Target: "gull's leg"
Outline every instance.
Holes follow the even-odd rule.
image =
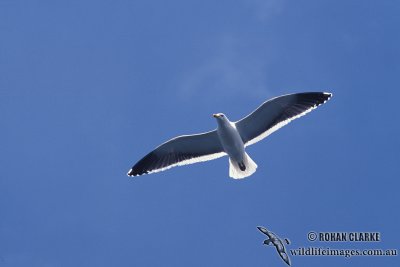
[[[239,167],[241,171],[245,171],[246,169],[246,167],[243,161],[239,162],[238,163]]]

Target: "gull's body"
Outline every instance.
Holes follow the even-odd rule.
[[[237,122],[231,122],[224,114],[220,113],[212,115],[217,119],[217,129],[213,131],[200,134],[179,136],[164,143],[148,154],[132,167],[128,174],[130,176],[134,176],[162,171],[172,167],[215,159],[223,156],[228,155],[230,164],[229,173],[230,177],[235,178],[243,178],[249,176],[255,172],[257,167],[256,163],[252,160],[246,152],[245,147],[253,144],[265,138],[273,132],[287,124],[291,121],[304,115],[324,103],[331,97],[331,93],[315,92],[309,93],[301,93],[286,95],[274,98],[265,102],[252,113]]]
[[[232,178],[243,178],[251,175],[256,171],[257,165],[250,158],[245,151],[245,146],[243,140],[234,123],[230,122],[228,118],[224,114],[220,113],[212,115],[217,119],[218,128],[217,126],[217,133],[221,144],[225,152],[229,157],[230,166],[229,173]]]
[[[234,123],[230,122],[227,117],[223,114],[216,114],[212,115],[217,119],[218,126],[217,131],[221,144],[225,152],[229,155],[230,159],[234,160],[238,162],[242,161],[244,157],[245,150],[243,141],[240,136],[236,128]]]

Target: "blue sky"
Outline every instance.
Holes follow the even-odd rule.
[[[398,1],[281,1],[275,0],[221,1],[28,1],[3,0],[0,4],[0,169],[0,266],[284,266],[274,250],[261,245],[263,238],[255,226],[262,225],[291,240],[290,248],[314,245],[336,248],[399,248],[399,175],[400,127],[398,121],[400,58],[400,5]],[[267,139],[247,149],[259,167],[254,176],[238,181],[228,178],[228,158],[172,169],[161,173],[135,178],[126,177],[126,173],[133,164],[156,146],[174,136],[208,131],[217,127],[212,113],[223,112],[232,120],[238,120],[270,97],[300,91],[330,91],[335,95],[327,104],[276,132]],[[393,266],[400,261],[398,257],[291,257],[294,266]],[[358,243],[323,244],[307,242],[306,235],[310,231],[381,231],[383,241],[378,244]]]

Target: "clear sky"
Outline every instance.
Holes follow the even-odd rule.
[[[263,236],[255,227],[261,225],[292,241],[287,249],[310,245],[337,248],[400,248],[399,186],[400,130],[399,120],[400,34],[400,1],[287,1],[283,0],[201,1],[33,1],[1,0],[0,8],[0,266],[285,266],[274,249],[262,246]],[[228,178],[228,158],[168,170],[160,173],[134,178],[127,177],[126,173],[135,162],[161,143],[177,135],[204,132],[217,127],[212,113],[223,112],[233,121],[245,116],[268,98],[284,94],[304,91],[328,91],[334,94],[332,100],[306,116],[293,122],[247,150],[258,166],[257,172],[249,178],[238,181]],[[395,266],[399,257],[291,257],[293,266]],[[310,243],[305,236],[310,231],[380,231],[383,241],[377,244],[361,243]]]

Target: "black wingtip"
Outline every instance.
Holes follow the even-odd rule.
[[[298,95],[303,98],[304,96],[304,100],[312,100],[314,103],[314,108],[319,106],[325,103],[332,98],[333,94],[329,92],[311,92],[307,93],[299,93]]]
[[[140,160],[131,168],[127,174],[128,176],[133,177],[142,175],[147,174],[153,170],[155,169],[154,164],[155,163],[159,161],[159,157],[153,152],[150,152],[144,157]]]
[[[127,174],[127,176],[131,177],[135,177],[141,175],[140,173],[135,172],[133,168],[129,170]]]
[[[324,96],[325,94],[327,96],[327,100],[329,100],[333,95],[333,93],[328,92],[324,92]]]

